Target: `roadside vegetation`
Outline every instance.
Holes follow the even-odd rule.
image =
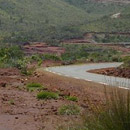
[[[65,97],[67,100],[77,102],[78,100],[79,99],[75,96],[65,96]]]
[[[30,57],[27,57],[25,56],[21,47],[17,45],[13,45],[7,44],[8,45],[4,45],[0,47],[0,67],[3,68],[14,67],[18,68],[21,72],[22,74],[29,75],[32,73],[33,69],[29,68],[31,69],[28,69],[28,64],[29,64],[31,60]]]
[[[66,51],[62,56],[61,54],[61,58],[63,62],[63,64],[71,64],[75,62],[80,62],[78,63],[87,62],[118,62],[122,60],[121,57],[121,53],[115,50],[105,48],[92,45],[79,45],[71,44],[73,45],[66,44],[62,46],[66,49]]]
[[[28,91],[33,91],[38,89],[42,89],[44,87],[39,83],[28,83],[30,84],[26,84],[28,85],[26,86]]]
[[[105,96],[106,98],[104,101],[103,105],[96,105],[89,102],[89,106],[91,107],[91,112],[85,112],[82,117],[83,123],[82,125],[79,124],[78,126],[77,124],[70,126],[66,127],[62,127],[57,130],[129,130],[130,126],[130,90],[122,91],[119,89],[113,89],[113,90],[105,92]]]
[[[125,92],[118,89],[115,89],[110,92],[112,93],[106,93],[106,100],[105,102],[106,106],[107,107],[103,108],[100,106],[98,107],[94,106],[93,112],[94,116],[93,114],[89,120],[86,116],[86,128],[91,129],[89,130],[94,130],[96,127],[96,130],[128,130],[130,127],[130,92],[129,90]]]
[[[58,110],[60,115],[79,115],[81,110],[80,111],[80,107],[76,105],[72,104],[74,105],[64,105],[59,108],[59,110]]]
[[[130,68],[130,56],[127,56],[123,58],[123,62],[124,62],[122,66],[125,68]]]
[[[11,105],[15,105],[15,102],[13,99],[9,100],[8,104],[9,103]]]
[[[41,66],[46,60],[58,61],[65,65],[77,63],[92,62],[118,62],[122,61],[121,54],[122,53],[115,50],[105,48],[92,45],[77,45],[71,44],[73,45],[66,44],[61,45],[66,51],[62,55],[50,54],[35,54],[31,56],[27,56],[24,54],[22,49],[21,46],[15,45],[7,45],[9,44],[0,47],[0,67],[2,68],[11,67],[15,67],[19,69],[23,75],[32,75],[36,68]],[[35,67],[30,65],[34,63],[35,63]],[[125,62],[127,62],[126,59]]]
[[[9,45],[4,45],[0,47],[0,67],[10,67],[15,66],[19,59],[22,59],[24,55],[23,52],[19,46],[15,45],[11,45],[7,44]]]
[[[42,91],[37,94],[37,99],[58,99],[59,98],[59,94],[57,93],[44,91],[42,93]]]

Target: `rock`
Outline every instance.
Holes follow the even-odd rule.
[[[6,87],[7,83],[5,82],[0,82],[0,87]]]
[[[18,119],[18,117],[15,117],[15,119]]]
[[[59,96],[66,96],[64,93],[60,93]]]

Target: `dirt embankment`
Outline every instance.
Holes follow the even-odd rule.
[[[25,44],[23,47],[23,51],[24,49],[25,54],[29,55],[36,54],[46,54],[44,53],[55,54],[60,55],[65,52],[65,49],[60,47],[52,47],[46,44],[47,43],[41,43],[37,42],[35,43],[31,43]]]
[[[124,69],[126,68],[107,68],[103,69],[100,69],[88,71],[90,72],[100,74],[111,76],[120,77],[126,78],[130,78],[130,69],[128,68]]]
[[[7,130],[5,129],[14,130],[43,130],[41,129],[48,130],[56,130],[59,125],[63,125],[68,124],[73,121],[80,121],[79,115],[75,116],[63,116],[58,114],[58,111],[59,107],[65,104],[76,104],[80,106],[82,110],[86,109],[87,110],[91,110],[91,109],[88,103],[87,104],[88,99],[97,104],[101,102],[103,98],[104,94],[103,95],[104,90],[102,85],[97,84],[79,80],[55,75],[44,71],[45,72],[38,71],[37,73],[36,71],[34,75],[27,77],[29,76],[22,76],[18,70],[16,69],[0,69],[0,130]],[[26,88],[26,83],[36,82],[41,84],[46,87],[47,87],[47,91],[51,91],[60,93],[60,98],[56,100],[53,99],[49,100],[37,100],[36,96],[38,92],[28,92]],[[67,95],[76,96],[78,97],[78,102],[73,102],[68,100],[63,97]]]

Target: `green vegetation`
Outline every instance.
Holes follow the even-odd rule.
[[[95,35],[94,38],[95,41],[101,43],[113,43],[126,42],[130,42],[130,36],[123,35],[125,36],[121,35],[111,35],[107,34],[102,37],[102,36]]]
[[[21,73],[24,74],[28,75],[31,74],[31,70],[28,70],[27,66],[29,62],[29,58],[27,56],[26,58],[20,46],[8,44],[6,45],[4,45],[0,47],[0,67],[15,67],[21,70]]]
[[[72,27],[82,23],[86,21],[86,12],[81,9],[80,9],[61,0],[37,0],[39,1],[31,0],[1,0],[0,3],[0,41],[7,42],[16,42],[35,41],[52,41],[56,39],[68,37],[73,37],[74,35],[74,31],[76,36],[76,32],[78,37],[79,33],[75,27]]]
[[[65,96],[66,99],[72,101],[76,101],[74,102],[78,101],[78,98],[74,96]]]
[[[127,56],[123,58],[123,63],[124,61],[123,67],[126,68],[130,68],[130,56]]]
[[[62,59],[60,57],[54,54],[43,54],[42,56],[44,60],[49,60],[60,61]]]
[[[116,89],[112,91],[110,95],[110,93],[106,95],[106,100],[107,108],[105,110],[100,107],[95,107],[94,115],[92,116],[91,117],[89,121],[87,118],[86,116],[86,130],[95,130],[96,127],[96,130],[129,130],[130,126],[130,93],[129,89],[126,93]]]
[[[10,106],[11,105],[15,105],[15,103],[13,99],[12,99],[10,100],[9,101]]]
[[[37,63],[38,67],[39,66],[42,64],[43,60],[39,55],[29,56],[25,56],[21,47],[17,45],[10,44],[6,44],[1,46],[0,47],[0,66],[1,68],[14,67],[18,68],[21,72],[21,73],[25,75],[29,75],[33,74],[33,73],[35,69],[35,67],[28,67],[30,63],[31,64],[33,62]]]
[[[109,61],[110,62],[115,61],[117,62],[122,60],[120,56],[122,54],[119,52],[114,50],[96,46],[92,45],[76,45],[72,44],[72,45],[67,44],[63,44],[62,47],[65,48],[66,52],[60,56],[53,54],[38,54],[30,56],[25,56],[20,46],[12,45],[7,45],[0,47],[0,67],[14,67],[18,68],[21,72],[21,73],[25,75],[32,75],[36,67],[41,65],[45,60],[49,60],[60,61],[64,64],[66,65],[69,64],[86,62],[100,62],[104,61],[105,62]],[[37,64],[36,65],[32,67],[29,66],[33,63]]]
[[[36,55],[32,55],[30,58],[31,62],[37,62],[38,66],[40,67],[43,62],[43,60],[42,55],[38,54],[34,54]]]
[[[130,24],[130,6],[128,5],[129,6],[125,6],[127,7],[123,9],[125,10],[120,11],[121,15],[119,18],[111,18],[111,15],[108,15],[104,16],[101,18],[97,20],[90,22],[92,23],[82,25],[81,28],[81,30],[86,32],[87,31],[103,32],[121,32],[119,31],[124,32],[129,32]]]
[[[22,57],[24,58],[17,60],[19,61],[16,61],[15,67],[19,69],[23,75],[31,75],[33,73],[33,69],[29,68],[31,69],[28,69],[28,65],[30,62],[30,61],[29,57]]]
[[[34,90],[43,88],[43,86],[41,84],[37,83],[30,83],[27,85],[27,89],[30,91],[34,91]]]
[[[87,0],[89,1],[83,0],[37,0],[39,1],[31,0],[1,0],[0,3],[0,42],[11,43],[22,43],[28,41],[43,41],[48,43],[51,45],[58,45],[59,41],[65,39],[77,38],[81,38],[84,32],[93,31],[129,31],[130,25],[130,19],[130,8],[129,4],[114,3],[110,2],[103,3]],[[118,19],[111,19],[110,16],[121,11],[121,17]]]
[[[20,47],[15,45],[2,45],[4,46],[0,47],[0,67],[14,67],[19,59],[22,59],[23,57],[24,56],[22,51]]]
[[[67,129],[64,127],[59,130],[129,130],[130,126],[130,90],[124,91],[118,89],[114,89],[110,92],[105,92],[106,98],[105,102],[105,107],[100,105],[98,105],[90,104],[92,111],[91,109],[91,113],[87,113],[83,115],[83,119],[82,117],[84,123],[83,125],[79,125],[75,124],[75,126],[71,126]]]
[[[58,99],[59,97],[60,96],[56,93],[52,92],[40,92],[37,94],[37,98],[40,99]]]
[[[99,19],[104,16],[116,13],[120,11],[122,11],[125,9],[123,8],[129,7],[125,4],[117,3],[110,2],[106,2],[104,3],[98,2],[95,0],[62,0],[65,1],[72,5],[76,6],[76,7],[81,9],[88,13],[89,16],[90,14],[93,18],[94,20],[95,18]]]
[[[59,114],[64,115],[76,115],[80,114],[80,108],[76,105],[64,105],[60,107],[59,110]]]
[[[39,66],[40,66],[43,61],[46,60],[60,61],[61,61],[61,60],[60,56],[59,56],[55,54],[34,54],[36,55],[32,55],[30,58],[31,63],[32,62],[37,61]]]
[[[66,52],[63,54],[62,54],[61,58],[63,62],[63,64],[69,64],[73,63],[77,61],[78,62],[90,62],[88,61],[95,62],[105,62],[110,61],[108,62],[116,61],[118,61],[116,62],[121,61],[120,54],[121,53],[115,50],[105,48],[97,46],[91,45],[73,45],[75,44],[70,45],[66,44],[68,45],[63,45],[64,48],[66,48]]]

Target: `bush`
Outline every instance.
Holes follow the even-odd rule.
[[[40,99],[58,99],[59,97],[60,96],[56,93],[52,92],[41,92],[37,94],[37,98]]]
[[[12,99],[10,100],[9,101],[10,106],[11,105],[15,105],[15,103],[13,99]]]
[[[27,89],[32,91],[38,89],[43,88],[43,86],[41,84],[37,83],[30,83],[27,85]]]
[[[126,68],[130,68],[130,56],[127,56],[123,58],[123,63],[124,61],[123,67]]]
[[[2,46],[0,49],[0,66],[5,67],[14,67],[17,63],[18,60],[23,58],[23,56],[24,56],[22,51],[20,47],[15,45],[4,45],[6,46]]]
[[[31,59],[31,62],[35,61],[34,62],[36,61],[38,66],[41,66],[43,62],[43,56],[40,54],[34,54],[36,55],[32,55],[30,59]]]
[[[23,57],[25,58],[20,59],[16,62],[14,66],[20,70],[21,70],[21,73],[25,75],[30,75],[31,73],[28,69],[28,67],[27,66],[30,61],[31,60],[27,57]]]
[[[64,115],[76,115],[80,114],[80,108],[76,105],[63,105],[63,106],[59,108],[59,114]]]
[[[64,97],[68,100],[73,101],[76,101],[74,102],[78,101],[78,98],[74,96],[68,96]]]
[[[45,60],[49,60],[60,61],[61,60],[60,57],[54,54],[43,54],[44,61]]]

